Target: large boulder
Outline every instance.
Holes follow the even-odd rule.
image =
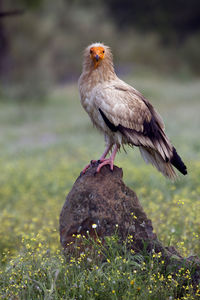
[[[110,169],[108,165],[102,168],[100,173],[95,173],[97,165],[93,164],[87,171],[86,173],[78,177],[66,199],[60,215],[60,238],[62,246],[65,248],[74,240],[77,234],[95,236],[97,235],[102,238],[109,236],[117,232],[121,240],[125,240],[128,235],[133,237],[132,249],[139,251],[143,248],[144,244],[150,249],[159,243],[156,235],[153,231],[152,222],[147,217],[135,193],[125,185],[122,179],[123,175],[122,169],[115,166],[113,172]]]
[[[122,180],[123,174],[122,169],[115,166],[112,172],[108,166],[104,166],[100,173],[96,173],[97,163],[93,163],[85,174],[80,175],[77,179],[67,197],[60,215],[60,241],[67,254],[73,252],[73,247],[77,245],[77,236],[89,236],[94,239],[98,237],[103,241],[106,236],[111,236],[117,232],[120,241],[125,241],[129,236],[129,241],[128,246],[136,252],[143,252],[145,247],[146,252],[150,255],[154,252],[161,253],[161,259],[164,259],[165,263],[164,267],[173,273],[183,266],[192,269],[192,281],[196,286],[200,281],[200,260],[194,256],[187,258],[182,257],[173,246],[165,247],[160,243],[156,235],[153,231],[152,223],[145,213],[134,191],[127,187]],[[80,240],[80,251],[82,250],[81,237]]]

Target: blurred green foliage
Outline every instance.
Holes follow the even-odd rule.
[[[15,9],[21,9],[25,12],[19,15],[2,18],[0,20],[0,74],[1,91],[6,99],[17,99],[21,101],[34,100],[44,101],[46,92],[55,85],[77,80],[81,71],[82,57],[82,52],[85,47],[92,42],[101,41],[111,46],[114,55],[116,70],[121,73],[128,73],[132,70],[136,72],[141,68],[177,74],[183,77],[200,75],[200,64],[199,55],[200,37],[198,27],[193,26],[193,30],[185,25],[183,21],[185,17],[184,12],[188,6],[192,21],[200,10],[195,9],[196,2],[194,0],[189,4],[183,1],[178,11],[180,0],[172,2],[163,1],[123,1],[60,0],[56,1],[38,0],[20,0],[13,2],[13,0],[0,1],[0,11],[7,11]],[[187,32],[173,25],[174,20],[188,28]],[[179,37],[184,35],[184,39]]]
[[[108,6],[110,13],[113,17],[115,22],[122,28],[126,28],[131,26],[135,26],[139,29],[145,31],[154,31],[159,33],[161,37],[164,42],[172,43],[177,40],[180,42],[195,32],[200,32],[200,8],[198,0],[185,1],[181,0],[152,0],[154,1],[144,0],[140,1],[134,0],[124,0],[123,2],[120,0],[109,0],[105,2],[109,5]]]

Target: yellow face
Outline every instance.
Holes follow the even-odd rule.
[[[93,60],[94,64],[94,68],[97,68],[100,62],[100,61],[104,59],[105,49],[102,47],[94,47],[90,48],[90,58]]]

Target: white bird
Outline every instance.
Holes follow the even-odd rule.
[[[83,107],[91,118],[92,122],[100,131],[104,133],[105,138],[106,148],[99,160],[99,164],[96,171],[99,172],[103,166],[109,164],[112,171],[113,169],[114,161],[117,151],[126,144],[138,147],[145,162],[153,164],[164,176],[174,180],[177,176],[173,166],[186,176],[187,170],[185,165],[166,135],[164,129],[164,124],[160,116],[155,110],[148,100],[139,92],[131,86],[118,78],[114,70],[112,53],[109,47],[101,43],[94,43],[86,48],[84,53],[83,68],[82,73],[79,79],[79,88],[81,103]],[[88,165],[84,168],[83,173],[88,169],[90,165]],[[110,150],[112,150],[111,156],[106,158]]]

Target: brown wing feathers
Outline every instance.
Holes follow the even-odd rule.
[[[109,128],[112,132],[116,132],[119,131],[128,138],[129,142],[135,145],[136,146],[148,146],[158,151],[166,162],[170,160],[170,155],[172,152],[172,146],[170,149],[170,146],[166,137],[163,131],[152,111],[152,116],[149,122],[148,122],[145,118],[143,122],[144,123],[139,126],[140,130],[132,129],[120,124],[114,125],[107,117],[103,111],[99,107],[99,111],[104,121]]]
[[[168,151],[171,150],[169,147],[169,141],[166,141],[166,136],[163,130],[165,128],[161,128],[160,125],[161,123],[156,121],[154,115],[155,112],[152,105],[145,99],[144,98],[145,103],[151,112],[152,114],[152,118],[150,122],[151,123],[149,123],[145,121],[144,124],[144,135],[147,134],[147,136],[151,137],[151,139],[161,140],[163,140],[162,141],[168,149]],[[170,163],[176,168],[184,175],[188,174],[187,173],[187,169],[181,158],[178,154],[175,148],[172,146],[172,154],[170,157]],[[165,161],[168,162],[169,160],[167,156],[166,157]],[[156,112],[156,117],[160,117],[157,114]]]
[[[137,131],[133,129],[127,128],[119,124],[116,126],[107,118],[103,111],[99,107],[99,111],[104,121],[111,131],[115,132],[119,131],[128,138],[129,138],[129,142],[137,146],[142,146],[143,150],[143,153],[148,151],[149,155],[151,155],[151,160],[153,160],[153,164],[158,168],[158,164],[156,161],[160,160],[166,163],[170,162],[173,166],[177,168],[182,174],[186,175],[187,171],[186,167],[180,157],[177,153],[175,148],[170,144],[163,130],[153,114],[150,122],[144,120],[143,125],[143,131]],[[153,152],[152,147],[149,152],[146,147],[148,144],[153,145],[154,151],[157,150],[157,154]],[[171,169],[168,163],[167,168]],[[172,174],[174,171],[170,170]],[[172,178],[175,175],[173,174]]]
[[[99,107],[99,111],[104,121],[109,128],[112,132],[115,132],[119,130],[119,126],[116,126],[111,122],[110,121],[105,115],[101,109]]]

